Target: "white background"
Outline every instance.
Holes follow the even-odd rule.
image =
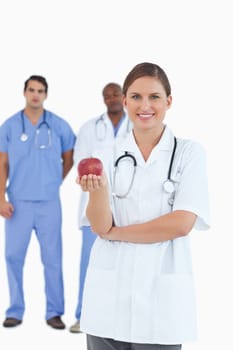
[[[122,84],[127,73],[135,64],[145,61],[155,62],[165,69],[172,85],[173,105],[167,116],[167,121],[177,136],[196,139],[204,145],[207,154],[212,220],[212,228],[206,232],[196,232],[192,234],[194,268],[197,288],[199,324],[199,339],[197,343],[184,345],[184,350],[232,349],[232,281],[233,277],[232,236],[232,168],[232,86],[233,70],[231,1],[199,0],[117,0],[88,0],[84,1],[72,0],[0,0],[0,123],[24,106],[23,89],[24,81],[32,74],[43,74],[49,82],[49,94],[46,107],[69,121],[76,133],[83,122],[103,112],[104,108],[101,93],[103,86],[111,80]],[[26,310],[23,325],[14,330],[0,328],[0,346],[12,350],[16,348],[26,350],[47,348],[62,349],[85,349],[85,336],[51,329],[44,323],[44,311],[45,307],[43,274],[37,242],[33,236],[26,260],[24,279]],[[77,212],[79,189],[75,184],[76,169],[72,169],[61,189],[63,209],[64,274],[66,307],[64,319],[68,327],[73,323],[77,297],[80,247],[80,233],[77,228]],[[0,321],[4,320],[5,310],[8,305],[8,294],[4,256],[4,220],[0,218]]]

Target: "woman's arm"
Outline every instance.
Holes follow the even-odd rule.
[[[113,226],[113,220],[109,200],[107,180],[105,175],[99,176],[90,174],[77,179],[77,183],[81,185],[82,191],[89,191],[89,200],[86,212],[93,231],[100,235],[103,239],[139,243],[156,243],[173,239],[187,235],[191,231],[196,219],[196,215],[191,212],[183,210],[178,210],[161,216],[148,222],[120,227]]]
[[[107,181],[105,174],[98,176],[92,174],[86,175],[77,178],[77,183],[80,184],[83,191],[89,191],[89,199],[86,211],[87,217],[91,225],[92,231],[100,235],[104,235],[111,229],[113,221],[112,216],[109,200],[108,188]]]
[[[109,232],[105,234],[101,234],[101,237],[110,240],[124,241],[128,242],[137,243],[156,243],[173,239],[187,235],[191,230],[194,224],[196,219],[196,215],[194,213],[182,210],[178,210],[173,212],[163,215],[157,218],[147,222],[139,224],[135,224],[122,227],[112,227]]]

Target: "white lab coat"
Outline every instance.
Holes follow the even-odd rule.
[[[196,340],[196,324],[195,293],[192,272],[192,263],[189,244],[189,236],[179,238],[159,243],[147,244],[138,244],[105,240],[98,237],[93,246],[86,278],[81,323],[81,329],[88,334],[129,342],[152,344],[179,344]],[[127,151],[131,152],[137,160],[137,169],[132,189],[127,198],[123,199],[112,197],[112,207],[115,225],[120,226],[144,222],[160,216],[173,210],[186,210],[195,213],[197,217],[195,225],[195,229],[206,230],[209,226],[208,195],[205,167],[205,153],[199,144],[188,140],[178,139],[176,152],[172,170],[172,178],[175,182],[176,192],[172,209],[168,203],[169,194],[165,193],[163,189],[163,182],[166,180],[174,142],[174,136],[167,126],[159,143],[155,148],[146,162],[145,162],[136,144],[132,133],[120,144],[116,146],[115,159]],[[119,171],[118,188],[113,189],[117,192],[123,190],[127,175],[124,169]],[[111,193],[111,187],[113,180],[113,169],[111,165],[108,172]]]
[[[116,136],[114,136],[114,131],[112,123],[106,112],[102,115],[103,121],[99,121],[101,116],[91,119],[82,125],[78,133],[76,142],[74,150],[74,163],[76,167],[81,159],[86,158],[92,157],[98,151],[105,150],[109,150],[110,153],[112,153],[112,148],[115,141],[125,137],[132,127],[131,123],[127,115],[125,117],[120,126]],[[90,226],[86,216],[86,206],[88,198],[88,193],[82,192],[80,196],[80,200],[78,214],[78,223],[79,227],[86,226]]]

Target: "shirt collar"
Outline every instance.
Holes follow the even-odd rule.
[[[154,161],[158,158],[160,151],[172,151],[172,150],[174,146],[174,135],[170,128],[165,125],[164,131],[161,138],[159,142],[154,148],[151,153],[149,159],[148,157],[147,163],[150,163]],[[132,130],[128,135],[123,142],[121,141],[117,147],[118,151],[118,156],[125,153],[126,152],[133,154],[136,158],[139,164],[146,161],[144,161],[141,153],[135,141],[134,135]]]

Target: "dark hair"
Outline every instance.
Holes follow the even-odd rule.
[[[122,88],[119,84],[114,82],[111,82],[106,85],[104,87],[102,91],[103,96],[104,94],[106,89],[110,87],[115,87],[121,91],[122,93]]]
[[[123,86],[123,94],[126,95],[128,89],[135,80],[142,77],[147,76],[154,77],[158,79],[160,81],[164,88],[168,97],[171,93],[171,87],[167,76],[163,69],[157,65],[152,63],[145,62],[143,63],[137,64],[128,74],[125,79]]]
[[[47,93],[48,89],[48,84],[46,80],[43,76],[37,75],[33,75],[31,76],[25,81],[24,86],[24,91],[26,91],[29,81],[33,80],[36,81],[40,82],[45,88],[45,93]]]

